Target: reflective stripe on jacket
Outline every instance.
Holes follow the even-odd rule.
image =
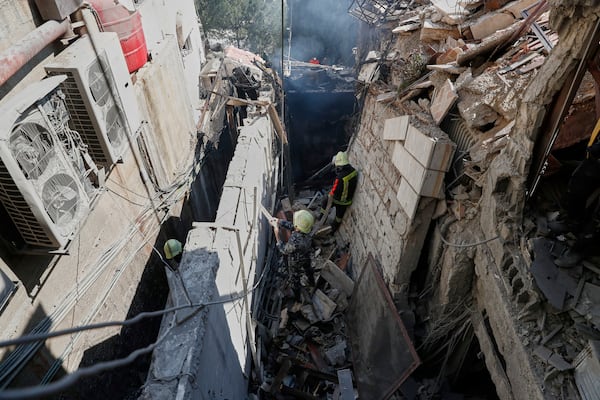
[[[333,203],[340,205],[348,205],[352,204],[352,199],[357,183],[357,172],[351,165],[346,165],[336,174],[336,178],[333,186],[329,194],[333,197]]]

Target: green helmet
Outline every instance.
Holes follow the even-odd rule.
[[[334,160],[334,165],[340,167],[340,166],[344,166],[349,164],[348,156],[347,152],[344,152],[340,151],[335,155]]]
[[[164,245],[164,251],[166,259],[172,259],[178,255],[182,253],[182,249],[183,249],[182,243],[175,239],[169,239]]]
[[[293,218],[293,224],[296,229],[303,233],[309,233],[313,227],[314,221],[314,217],[309,211],[305,210],[299,210],[294,213]]]

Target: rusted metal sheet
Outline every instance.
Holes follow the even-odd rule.
[[[346,317],[354,362],[354,370],[360,398],[376,400],[388,399],[400,388],[403,383],[420,364],[419,358],[385,284],[377,268],[374,258],[370,254],[356,286]]]

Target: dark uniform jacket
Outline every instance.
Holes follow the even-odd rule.
[[[288,229],[292,231],[289,240],[285,243],[280,241],[276,244],[279,251],[288,256],[288,267],[304,266],[310,263],[310,256],[312,248],[312,238],[307,234],[294,230],[294,226],[291,222],[283,220],[279,220],[279,226]]]
[[[357,185],[357,171],[349,164],[336,169],[336,178],[329,194],[333,197],[333,204],[342,205],[350,205]]]

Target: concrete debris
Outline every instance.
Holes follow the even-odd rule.
[[[344,292],[347,297],[351,297],[354,287],[354,281],[349,277],[336,265],[331,261],[327,260],[322,268],[320,273],[322,278],[326,280],[331,286]]]
[[[289,291],[289,271],[281,265],[282,260],[275,254],[270,264],[277,272],[266,277],[265,292],[261,294],[256,314],[259,325],[264,325],[265,329],[258,329],[259,340],[262,344],[259,370],[254,372],[254,378],[265,399],[299,398],[308,399],[349,399],[354,393],[352,374],[351,351],[348,342],[343,314],[347,309],[354,287],[354,282],[344,269],[348,269],[349,254],[338,250],[334,243],[315,236],[312,243],[318,246],[311,259],[315,280],[312,286],[307,279],[300,279],[300,291]],[[307,191],[290,206],[293,211],[308,200],[316,207],[320,203],[312,191]],[[306,271],[299,271],[303,278]]]
[[[380,138],[396,169],[391,176],[397,188],[396,198],[409,223],[424,222],[418,210],[424,207],[423,197],[441,198],[434,216],[440,221],[453,219],[465,231],[472,225],[498,238],[479,248],[482,252],[474,256],[478,280],[483,281],[485,275],[497,280],[501,301],[513,302],[515,326],[519,326],[519,353],[532,352],[521,357],[541,367],[534,379],[545,377],[542,393],[558,398],[577,397],[572,371],[578,365],[574,360],[585,346],[583,339],[600,337],[600,260],[587,258],[573,267],[560,267],[554,261],[571,247],[576,237],[571,233],[556,234],[546,217],[524,221],[519,234],[520,206],[523,201],[522,180],[534,138],[523,139],[515,127],[523,128],[518,119],[525,92],[531,104],[545,104],[548,93],[527,89],[559,40],[550,27],[546,0],[433,0],[418,8],[418,19],[411,11],[402,18],[387,20],[389,33],[376,49],[387,55],[379,59],[381,75],[370,82],[370,90],[378,103],[372,108],[384,114],[370,119],[374,136]],[[576,103],[568,109],[569,118],[560,126],[561,133],[571,130],[572,145],[588,138],[594,123],[594,80],[589,78],[588,90],[576,93],[585,106]],[[511,398],[518,389],[519,379],[507,375],[499,360],[497,369],[488,349],[485,362],[502,397]],[[419,125],[436,126],[456,145],[442,165],[434,165],[445,156],[436,152],[438,143],[432,144],[435,134]],[[489,316],[488,333],[498,335],[505,317],[492,310],[496,302],[479,299]],[[565,206],[565,184],[548,189],[552,213]],[[360,149],[378,155],[379,150],[371,137],[366,134],[358,139]],[[508,341],[499,339],[502,357],[514,366],[521,355],[506,354]],[[407,62],[408,54],[421,54],[426,63],[420,69]],[[389,287],[407,283],[383,267]],[[442,256],[432,251],[430,264],[431,272],[437,268]],[[455,232],[445,238],[454,243],[462,236]],[[561,164],[549,163],[548,172],[554,172]],[[376,179],[372,179],[375,191],[380,192]],[[431,292],[440,292],[437,281]],[[531,120],[532,125],[539,126],[543,121]],[[446,171],[452,172],[452,179],[446,179]],[[476,290],[485,289],[479,282]]]
[[[434,118],[435,123],[439,125],[443,119],[448,113],[458,98],[458,96],[452,83],[448,78],[444,85],[437,89],[433,97],[431,107],[430,109],[432,117]]]
[[[313,308],[317,317],[322,321],[326,321],[330,320],[336,308],[336,304],[325,294],[321,290],[317,289],[314,294],[312,300]]]

